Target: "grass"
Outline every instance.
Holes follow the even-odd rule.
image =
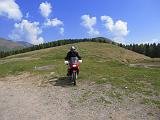
[[[158,68],[148,69],[150,68],[129,67],[129,63],[148,61],[150,60],[150,58],[119,47],[111,44],[99,43],[86,42],[84,43],[79,43],[73,44],[78,47],[81,55],[83,59],[83,62],[80,67],[80,71],[79,80],[88,80],[93,81],[98,84],[105,84],[109,83],[113,86],[120,88],[125,89],[126,92],[139,92],[143,94],[152,95],[152,93],[160,93],[160,68]],[[68,49],[70,45],[63,46],[58,47],[45,49],[17,55],[7,57],[0,60],[0,77],[4,77],[10,75],[15,75],[19,74],[23,72],[30,72],[36,74],[48,74],[54,71],[56,76],[65,76],[67,67],[64,64],[64,58]],[[54,68],[49,70],[35,70],[34,67],[37,66],[45,66],[47,65],[54,65]],[[26,57],[31,58],[25,60]],[[148,91],[148,88],[153,89]],[[24,59],[19,58],[25,58]]]
[[[102,103],[105,105],[110,104],[112,104],[112,102],[105,99],[106,98],[102,96],[96,101]]]
[[[141,103],[144,104],[148,104],[146,105],[150,104],[154,104],[155,105],[159,108],[160,108],[160,100],[155,100],[146,98],[145,97]]]
[[[114,98],[120,102],[122,101],[122,95],[120,93],[113,90],[111,90],[106,94],[109,94],[110,97]]]

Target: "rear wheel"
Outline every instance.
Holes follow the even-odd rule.
[[[73,72],[72,74],[72,78],[74,85],[76,85],[77,73],[78,72]]]

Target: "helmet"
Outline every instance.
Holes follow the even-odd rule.
[[[73,51],[75,51],[77,49],[73,46],[71,46],[70,50]]]

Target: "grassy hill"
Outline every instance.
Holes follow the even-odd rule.
[[[7,39],[0,38],[0,51],[7,51],[15,49],[18,49],[31,46],[31,44],[24,42],[18,41],[20,42],[16,42],[9,40],[5,40]]]
[[[127,88],[125,93],[133,93],[137,92],[146,95],[152,95],[159,96],[160,90],[160,68],[152,68],[134,67],[130,67],[130,63],[136,63],[147,62],[147,63],[151,61],[151,58],[145,56],[119,47],[118,46],[106,43],[82,42],[80,43],[76,43],[74,44],[78,49],[83,60],[83,62],[80,67],[80,74],[78,80],[81,81],[90,81],[96,84],[110,84],[116,87],[116,88],[123,89]],[[62,46],[51,48],[35,51],[30,52],[7,57],[0,60],[0,76],[2,77],[10,75],[14,75],[21,74],[24,72],[29,72],[35,74],[42,74],[46,75],[46,74],[50,75],[53,71],[55,73],[51,77],[56,78],[62,77],[66,75],[66,68],[67,68],[64,64],[64,58],[68,50],[71,45]],[[152,100],[148,102],[147,98],[147,103],[154,102],[152,103],[160,106],[160,101]],[[41,67],[43,69],[37,69]],[[143,101],[146,102],[146,99]],[[158,59],[157,62],[159,64]]]

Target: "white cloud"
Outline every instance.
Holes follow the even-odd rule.
[[[63,25],[63,21],[60,20],[56,18],[52,19],[47,19],[44,23],[44,27],[61,27],[59,29],[59,33],[62,35],[64,35],[64,28],[62,27]]]
[[[15,23],[14,28],[14,30],[13,30],[11,35],[9,35],[10,38],[17,41],[25,41],[35,45],[38,44],[43,43],[44,41],[44,39],[43,38],[39,36],[42,32],[42,31],[39,26],[39,22],[31,22],[27,20],[23,20],[19,23]]]
[[[141,41],[137,44],[141,44],[144,43],[142,44],[149,43],[149,44],[156,43],[160,43],[160,39],[156,38],[150,40],[146,41],[148,40],[145,41]]]
[[[156,38],[153,39],[147,43],[160,43],[160,39]]]
[[[61,27],[59,33],[62,35],[64,35],[64,29],[65,28]]]
[[[44,26],[50,26],[55,27],[63,25],[63,21],[60,20],[56,18],[52,19],[48,19],[46,20],[48,21],[44,22]]]
[[[113,38],[116,42],[124,42],[125,39],[123,38],[128,35],[129,31],[127,26],[127,22],[125,22],[121,20],[119,20],[114,23],[113,19],[109,16],[101,16],[101,21],[105,22],[104,23],[104,25],[108,31],[112,34]]]
[[[96,19],[96,17],[91,17],[88,15],[84,15],[82,16],[81,17],[82,21],[82,25],[86,28],[88,29],[88,34],[92,36],[94,36],[95,34],[95,36],[100,34],[99,31],[94,28],[94,24],[95,26],[97,22]]]
[[[20,9],[18,5],[15,1],[16,0],[0,0],[0,15],[8,17],[9,19],[20,20],[22,18],[22,14]]]
[[[44,18],[45,16],[45,22],[44,22],[42,27],[61,27],[59,28],[59,32],[62,36],[64,33],[64,28],[61,26],[65,25],[62,23],[64,22],[58,19],[59,18],[50,19],[48,18],[52,11],[52,7],[50,3],[46,2],[42,2],[39,7],[39,8],[41,12],[41,14]]]
[[[52,7],[50,3],[46,2],[42,2],[39,7],[41,14],[43,17],[48,18],[48,17],[52,11]]]

